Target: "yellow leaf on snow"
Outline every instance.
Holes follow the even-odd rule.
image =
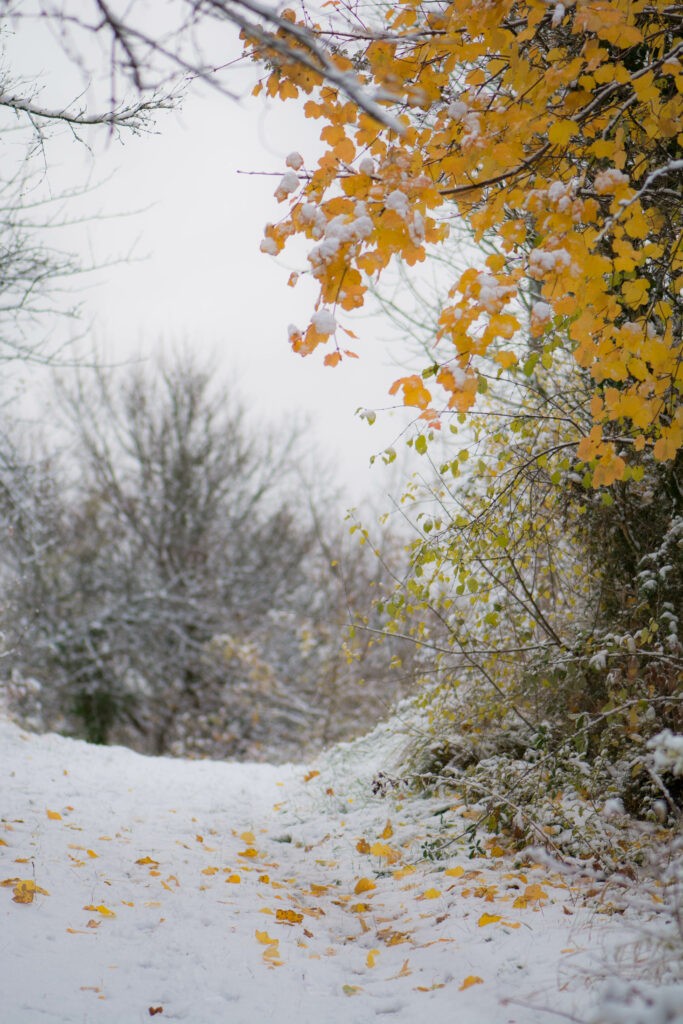
[[[370,847],[370,852],[373,856],[386,858],[389,864],[394,863],[399,860],[401,855],[399,851],[391,847],[385,843],[376,842]]]
[[[358,994],[363,991],[362,987],[358,986],[345,984],[342,990],[346,996],[352,996]]]
[[[490,924],[500,922],[503,918],[499,915],[493,915],[486,913],[481,915],[478,921],[478,926],[483,927]]]
[[[364,854],[369,854],[371,851],[371,847],[365,838],[361,838],[356,845],[356,849],[359,853]]]
[[[380,839],[385,840],[392,838],[394,831],[392,826],[390,820],[387,820],[385,827],[379,837]]]
[[[240,839],[248,846],[252,846],[255,842],[255,834],[251,831],[246,831],[240,834]]]
[[[264,945],[278,944],[279,940],[276,938],[270,937],[267,931],[261,931],[257,929],[255,932],[255,935],[258,942]]]
[[[87,905],[82,909],[90,911],[95,911],[99,913],[104,917],[114,917],[116,916],[115,912],[114,912],[104,905]]]
[[[49,820],[62,820],[62,816],[59,812],[46,809],[46,814]]]
[[[35,894],[49,895],[49,892],[39,886],[31,879],[27,880],[15,879],[10,881],[15,882],[13,890],[13,901],[19,904],[32,904]]]
[[[378,956],[380,951],[377,949],[371,949],[368,953],[366,959],[366,966],[369,968],[374,968],[376,963],[377,956]]]
[[[389,980],[394,980],[402,977],[406,977],[411,975],[411,970],[409,966],[409,961],[407,958],[403,963],[401,968],[398,973],[392,976]]]
[[[458,865],[452,868],[449,868],[444,871],[444,875],[450,877],[461,877],[465,873],[465,869],[460,865]]]
[[[299,923],[303,921],[303,914],[302,914],[290,909],[285,910],[279,909],[276,912],[276,921],[285,922],[293,924]]]
[[[398,869],[393,872],[393,877],[397,879],[401,879],[415,872],[416,868],[412,865],[406,865],[405,867]]]
[[[354,889],[356,895],[376,889],[376,884],[370,879],[364,877],[359,879]]]
[[[441,891],[434,888],[430,888],[424,892],[418,899],[423,900],[428,900],[435,899],[441,896]]]
[[[466,977],[459,988],[459,991],[463,991],[474,985],[481,984],[483,983],[483,979],[480,977],[471,975]]]
[[[138,859],[135,863],[139,865],[151,865],[155,867],[159,867],[159,862],[156,861],[148,856]]]

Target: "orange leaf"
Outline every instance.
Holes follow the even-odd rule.
[[[374,890],[376,886],[375,882],[365,877],[359,879],[354,889],[355,894],[357,895]]]
[[[46,812],[48,819],[53,820],[62,820],[62,815],[58,812],[47,809]]]
[[[483,983],[482,977],[470,975],[465,978],[459,988],[459,991],[463,991],[472,986]]]

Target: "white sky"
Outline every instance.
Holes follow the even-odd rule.
[[[381,417],[372,428],[355,416],[357,407],[388,407],[394,402],[386,392],[400,371],[392,362],[389,347],[377,338],[382,326],[370,320],[354,325],[364,339],[357,347],[362,357],[333,369],[322,366],[322,354],[304,359],[292,353],[287,342],[287,324],[305,326],[316,294],[310,286],[286,287],[290,265],[286,255],[280,264],[258,251],[264,224],[284,213],[272,196],[279,177],[239,174],[240,170],[284,173],[286,155],[296,148],[313,164],[320,124],[307,122],[293,104],[265,103],[260,99],[235,102],[205,90],[187,97],[180,111],[160,115],[157,134],[114,141],[91,135],[94,157],[66,131],[48,147],[49,186],[55,191],[90,180],[104,184],[77,205],[88,214],[102,212],[108,216],[70,229],[67,243],[95,262],[126,257],[133,251],[140,258],[95,272],[83,296],[85,321],[92,324],[92,336],[105,360],[117,361],[187,341],[203,352],[215,353],[226,375],[238,375],[241,390],[259,416],[306,414],[312,419],[316,441],[333,456],[349,505],[369,491],[383,491],[385,474],[378,464],[368,473],[369,456],[390,444],[407,421],[405,412]],[[78,88],[69,68],[58,60],[54,45],[35,30],[7,41],[11,67],[46,84],[39,100],[52,106]],[[296,256],[304,264],[304,250]]]

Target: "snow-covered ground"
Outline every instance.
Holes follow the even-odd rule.
[[[51,735],[36,737],[0,720],[0,1004],[5,1024],[133,1024],[155,1018],[192,1024],[364,1024],[377,1018],[416,1024],[548,1024],[564,1019],[593,1020],[605,966],[630,933],[629,917],[610,913],[609,891],[601,893],[546,866],[518,863],[490,841],[484,856],[469,857],[467,843],[454,842],[450,859],[431,861],[422,856],[426,844],[438,836],[444,801],[373,795],[371,781],[375,771],[391,762],[396,742],[380,731],[363,741],[334,749],[310,767],[192,762],[139,756],[125,749],[95,747]]]

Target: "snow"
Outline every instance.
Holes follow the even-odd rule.
[[[672,733],[670,729],[665,729],[650,740],[647,745],[653,752],[654,767],[661,772],[669,772],[676,777],[683,777],[683,735]]]
[[[596,174],[594,181],[594,187],[596,192],[600,195],[612,193],[621,186],[629,184],[630,180],[628,176],[617,168],[608,168]]]
[[[336,321],[332,313],[326,309],[320,309],[313,314],[311,321],[314,327],[318,333],[328,335],[334,333],[337,326]]]
[[[549,273],[553,273],[564,267],[569,267],[571,264],[571,257],[565,248],[560,248],[553,250],[548,250],[537,248],[531,251],[529,259],[529,271],[533,277],[540,278]]]
[[[285,165],[296,171],[300,169],[303,166],[304,162],[303,158],[300,153],[293,151],[286,156]]]
[[[534,302],[531,308],[531,320],[534,325],[542,325],[547,323],[553,318],[553,307],[544,301],[539,300]]]
[[[394,771],[406,739],[385,726],[361,741],[329,750],[312,768],[146,758],[121,748],[98,747],[52,735],[33,736],[0,719],[0,776],[3,798],[0,825],[0,973],[4,1020],[11,1024],[138,1024],[153,1017],[188,1024],[366,1024],[377,1017],[409,1023],[427,1017],[432,1024],[548,1024],[567,1014],[586,1021],[601,1001],[594,972],[629,927],[626,916],[609,916],[609,889],[594,904],[580,881],[560,874],[554,866],[523,862],[489,844],[486,855],[470,857],[464,840],[450,844],[446,860],[424,859],[430,842],[443,835],[444,799],[373,793],[372,779],[380,769]],[[655,1024],[661,1016],[634,1013],[629,1019]],[[456,832],[471,823],[463,807]]]
[[[292,169],[283,175],[274,193],[275,197],[280,201],[284,200],[288,195],[294,192],[298,189],[300,183],[297,175]]]
[[[400,189],[395,189],[387,195],[385,202],[386,208],[395,212],[403,219],[407,220],[409,216],[409,205],[407,197]]]

